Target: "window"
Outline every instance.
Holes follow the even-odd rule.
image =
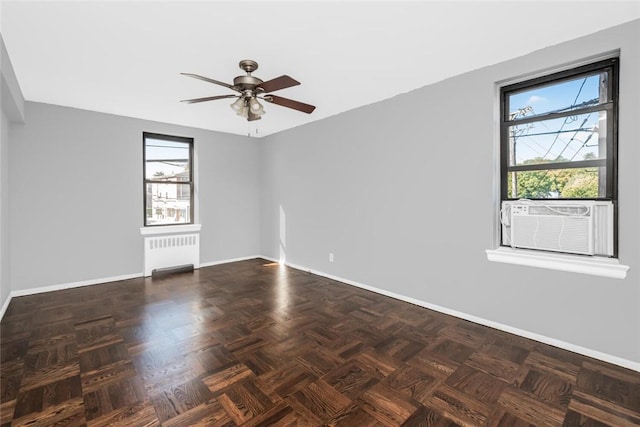
[[[617,202],[617,171],[616,167],[617,133],[618,58],[613,58],[507,86],[501,87],[500,153],[502,244],[514,246],[512,238],[515,227],[505,219],[505,206],[510,209],[515,204],[508,202],[523,199],[536,208],[518,208],[517,214],[557,216],[581,218],[586,225],[585,214],[594,215],[593,224],[611,224],[608,234],[598,242],[608,249],[601,254],[596,251],[595,255],[617,256],[615,209]],[[541,239],[540,228],[549,226],[548,236],[555,240],[547,245],[553,248],[556,243],[553,225],[559,227],[558,235],[566,236],[569,222],[559,218],[550,220],[535,218],[535,228],[527,237],[533,239],[527,247],[536,249]],[[564,250],[561,246],[553,249],[558,252],[581,253],[577,250]],[[598,238],[597,232],[590,232],[589,236],[571,236],[577,238]],[[589,222],[583,230],[595,227]],[[527,219],[529,225],[534,224],[533,219]],[[519,233],[518,238],[526,237]]]
[[[143,136],[144,148],[143,154],[144,172],[144,226],[150,226],[188,224],[193,224],[193,146],[193,138],[188,138],[155,134],[144,132]]]

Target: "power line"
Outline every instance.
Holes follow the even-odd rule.
[[[543,132],[531,134],[527,134],[516,136],[514,136],[514,138],[518,138],[535,136],[544,135],[549,135],[561,133],[580,132],[592,132],[593,128],[589,127],[583,128],[584,127],[580,127],[576,129],[560,130],[547,132]],[[584,125],[584,123],[580,126]]]
[[[570,160],[572,161],[578,154],[582,148],[587,147],[587,144],[594,134],[594,132],[592,132],[586,139],[583,143],[582,145],[571,158]]]
[[[583,80],[578,92],[572,104],[576,103],[585,84],[587,80],[586,76]],[[561,133],[557,133],[555,138],[551,145],[543,157],[544,158],[547,156],[557,141],[560,134]],[[560,128],[561,131],[567,123],[570,116],[566,116],[564,121],[561,127]]]
[[[571,143],[575,138],[575,136],[568,142],[560,138],[560,133],[571,132],[574,130],[562,131],[550,131],[546,133],[534,133],[536,134],[524,133],[534,127],[530,125],[526,128],[520,129],[521,130],[512,131],[512,135],[515,139],[523,137],[531,137],[535,136],[556,134],[555,144],[558,140],[559,141],[567,145]],[[550,111],[540,114],[541,119],[539,123],[547,129],[550,129],[545,122],[544,116],[578,108],[582,108],[600,103],[598,98],[594,98],[578,104],[573,104],[569,106]],[[531,105],[511,113],[510,120],[513,121],[519,116],[525,117],[527,113],[532,113],[534,118],[536,115]],[[531,138],[531,142],[539,147],[543,151],[548,149],[533,138]],[[547,155],[550,150],[543,155],[541,151],[538,151],[529,146],[529,149],[534,151],[543,157]],[[577,129],[576,131],[588,131],[591,129]],[[515,123],[514,128],[519,127]],[[565,125],[567,123],[568,117],[565,121]]]
[[[574,134],[566,144],[564,148],[561,151],[556,158],[560,158],[565,151],[574,140],[580,130],[585,124],[588,120],[591,114],[590,112],[585,118],[580,126],[581,127],[577,129]],[[588,129],[592,132],[593,132],[593,129]],[[578,151],[579,153],[579,148],[576,152],[576,155]]]

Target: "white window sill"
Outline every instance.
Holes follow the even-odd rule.
[[[201,231],[201,224],[186,224],[182,225],[160,226],[145,227],[141,227],[140,230],[141,235],[154,235],[171,234],[175,234],[197,232]]]
[[[613,278],[624,279],[629,269],[628,266],[620,264],[617,259],[593,256],[586,256],[554,253],[504,247],[494,249],[486,250],[487,258],[490,261],[522,265],[542,268],[580,273]]]

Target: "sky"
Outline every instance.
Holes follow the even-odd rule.
[[[145,161],[146,159],[145,171],[146,178],[152,179],[156,172],[161,172],[166,176],[172,175],[184,171],[189,157],[189,143],[178,142],[146,138],[145,153]],[[155,162],[150,160],[164,160],[170,161],[162,162]],[[175,161],[178,159],[183,159],[183,161]]]
[[[605,129],[599,129],[599,118],[606,113],[596,112],[520,125],[510,128],[516,135],[516,164],[520,164],[527,160],[539,157],[549,160],[555,160],[559,155],[568,160],[582,160],[586,154],[592,153],[599,159],[598,146],[598,131]],[[527,90],[509,95],[509,112],[513,113],[522,108],[531,107],[522,117],[530,117],[534,115],[541,115],[593,100],[598,100],[600,96],[599,91],[600,74],[596,73],[588,76],[550,85],[532,90]]]

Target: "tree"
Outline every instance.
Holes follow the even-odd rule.
[[[561,193],[563,198],[598,198],[598,176],[597,169],[593,168],[589,168],[587,169],[581,169],[582,172],[574,175],[564,187]]]
[[[546,198],[553,197],[560,194],[570,176],[567,176],[567,170],[553,170],[546,170],[524,171],[518,174],[517,185],[518,198]],[[552,163],[552,161],[541,157],[537,157],[532,159],[527,160],[522,164],[539,164]],[[560,158],[555,161],[563,161],[564,159]]]
[[[553,198],[559,196],[563,198],[594,198],[598,197],[598,174],[596,168],[577,168],[573,169],[552,169],[546,170],[524,171],[518,173],[517,186],[518,198]],[[537,157],[536,158],[527,160],[522,164],[539,164],[568,161],[567,159],[559,158],[554,161]]]
[[[554,188],[552,181],[548,175],[547,171],[525,171],[518,173],[517,187],[518,198],[547,198],[551,195]]]

